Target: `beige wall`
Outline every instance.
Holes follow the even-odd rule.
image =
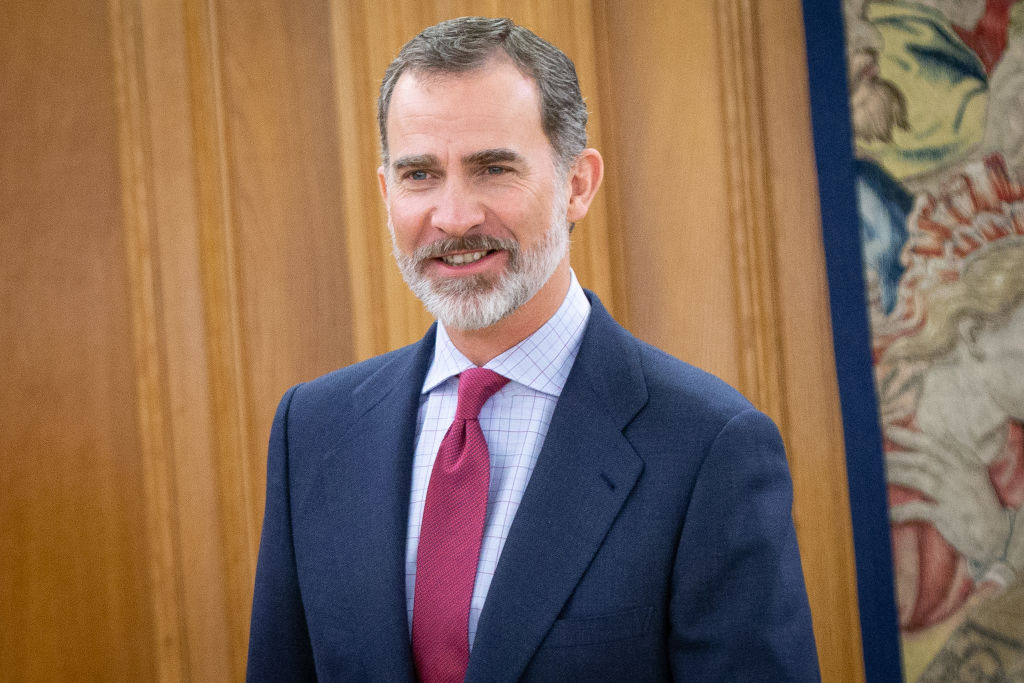
[[[5,247],[0,263],[0,538],[0,626],[0,680],[240,680],[244,670],[249,604],[262,509],[265,445],[276,400],[290,384],[418,338],[429,322],[392,267],[376,185],[375,90],[384,67],[405,39],[436,19],[467,14],[510,15],[564,48],[575,59],[593,115],[590,137],[609,162],[606,183],[590,216],[574,232],[573,263],[580,277],[634,333],[733,382],[779,422],[787,442],[796,489],[796,519],[826,681],[862,680],[849,516],[812,155],[799,0],[778,0],[767,13],[753,0],[625,3],[608,0],[541,1],[117,0],[102,2],[15,0],[0,8],[0,221]]]

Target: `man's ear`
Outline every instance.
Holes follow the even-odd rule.
[[[385,165],[380,165],[377,170],[377,175],[380,193],[385,202],[387,201],[387,175]]]
[[[587,148],[579,156],[570,171],[569,180],[569,198],[567,214],[568,222],[573,223],[585,217],[603,177],[603,160],[597,149]]]

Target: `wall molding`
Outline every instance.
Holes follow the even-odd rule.
[[[740,388],[756,405],[774,418],[784,433],[787,429],[786,385],[779,330],[780,326],[775,255],[773,250],[776,239],[770,183],[771,165],[766,152],[765,109],[761,96],[764,86],[761,75],[758,14],[758,2],[751,0],[718,0],[715,15],[721,73],[721,96],[726,117],[722,128],[728,176],[729,224],[733,247],[733,276],[736,294],[737,331],[740,337],[738,364],[740,375]]]
[[[124,220],[145,483],[150,572],[157,680],[220,680],[242,676],[257,527],[249,477],[246,392],[241,372],[238,305],[233,286],[233,247],[223,171],[223,118],[218,110],[213,13],[203,0],[138,3],[111,0],[110,7],[118,96]]]
[[[246,382],[244,337],[239,290],[240,272],[236,255],[235,224],[228,172],[228,128],[224,93],[216,0],[186,0],[183,4],[193,142],[195,151],[198,228],[207,366],[210,374],[211,428],[219,487],[218,498],[221,515],[220,542],[224,552],[224,571],[230,644],[236,678],[245,674],[240,664],[247,652],[248,620],[259,540],[262,488],[253,480],[252,471],[262,471],[262,445],[257,448],[251,437],[251,392]]]
[[[149,543],[147,563],[152,585],[150,591],[154,630],[150,636],[156,647],[156,680],[169,682],[187,680],[188,650],[181,608],[184,603],[183,579],[177,560],[181,552],[176,511],[178,504],[172,464],[172,439],[167,412],[169,408],[164,389],[166,372],[161,351],[155,249],[152,238],[151,181],[147,172],[151,164],[151,151],[147,142],[150,137],[138,6],[129,1],[110,0],[113,58],[117,79],[116,86],[120,141],[124,227],[138,399],[142,467],[144,480],[147,537]]]

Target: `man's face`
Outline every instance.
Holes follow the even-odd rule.
[[[404,278],[432,314],[453,329],[477,329],[490,326],[521,306],[551,281],[551,276],[559,266],[568,267],[567,181],[556,170],[554,153],[541,125],[539,95],[533,81],[520,73],[509,61],[496,60],[481,68],[462,74],[437,76],[407,73],[400,78],[392,96],[387,122],[390,165],[377,171],[388,210],[395,255]]]

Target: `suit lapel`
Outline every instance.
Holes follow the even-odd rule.
[[[311,525],[324,549],[323,594],[328,601],[345,595],[346,603],[328,606],[326,614],[344,614],[344,623],[365,625],[363,632],[342,634],[361,643],[366,661],[377,668],[366,673],[373,679],[412,680],[413,672],[405,598],[405,556],[408,505],[416,419],[423,378],[432,356],[434,334],[433,327],[424,340],[379,369],[353,392],[351,404],[365,411],[345,421],[349,426],[324,457],[319,476],[305,508],[311,515]]]
[[[647,396],[635,340],[609,316],[596,298],[590,295],[593,308],[577,359],[561,395],[535,469],[507,539],[481,617],[466,680],[510,680],[519,678],[594,556],[641,473],[643,464],[621,432],[646,402]]]

